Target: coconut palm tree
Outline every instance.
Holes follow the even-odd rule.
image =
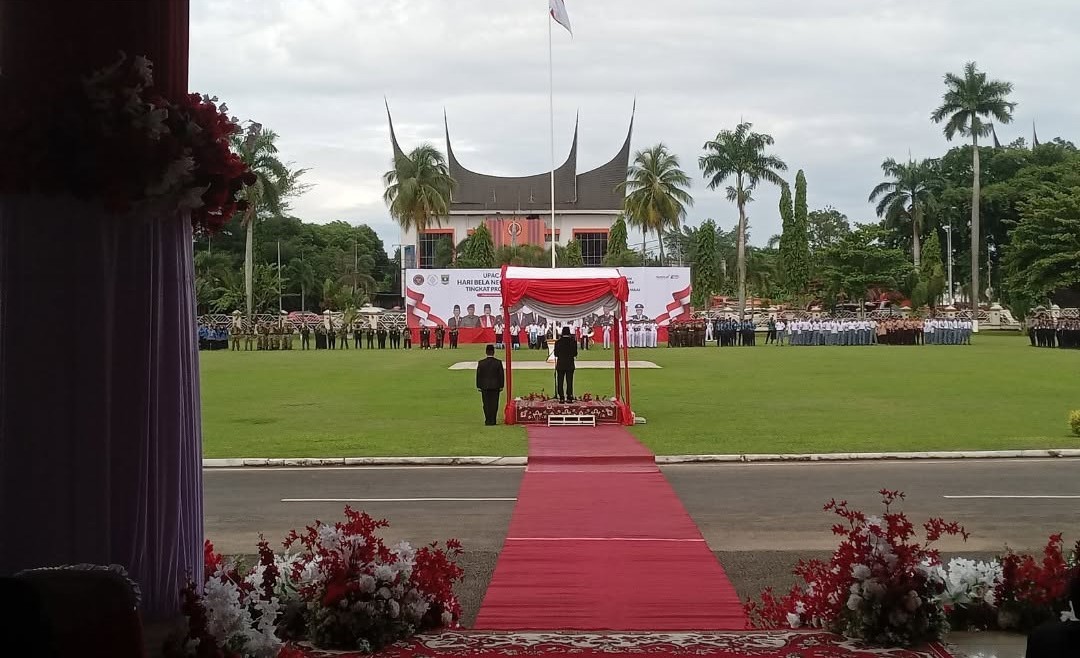
[[[726,188],[727,199],[736,203],[739,211],[739,222],[737,228],[737,258],[739,310],[740,317],[745,309],[746,295],[746,246],[747,226],[746,205],[752,201],[752,192],[762,180],[781,187],[784,183],[779,173],[787,170],[787,165],[779,158],[764,151],[775,143],[771,135],[752,132],[752,123],[744,122],[738,125],[734,131],[728,130],[721,131],[714,140],[706,142],[704,146],[706,153],[699,158],[699,165],[708,181],[708,189],[716,189],[732,178],[734,183]]]
[[[244,135],[234,135],[231,146],[255,175],[256,183],[244,188],[242,195],[249,205],[242,218],[242,225],[246,230],[244,274],[245,296],[245,306],[248,320],[252,319],[254,290],[253,277],[254,268],[253,249],[254,228],[257,221],[266,216],[280,217],[283,209],[283,200],[303,170],[292,173],[278,157],[278,150],[275,144],[278,134],[253,121]]]
[[[666,229],[678,229],[686,214],[686,208],[693,205],[694,200],[687,190],[691,184],[691,179],[681,170],[678,156],[670,152],[664,144],[660,143],[650,148],[636,152],[633,161],[627,173],[627,179],[617,186],[618,190],[626,193],[625,206],[625,215],[630,224],[641,229],[643,233],[643,255],[645,251],[645,238],[650,231],[656,233],[660,243],[660,263],[664,264],[664,247],[662,235]]]
[[[973,322],[977,322],[979,293],[980,217],[980,159],[978,139],[990,135],[994,125],[982,119],[991,117],[1002,124],[1011,123],[1013,110],[1017,104],[1006,100],[1014,86],[1008,82],[988,79],[986,73],[978,71],[975,62],[967,62],[962,76],[947,72],[944,78],[946,88],[941,106],[932,113],[931,118],[936,123],[945,122],[944,133],[950,142],[957,134],[971,137],[973,150],[973,177],[971,223],[971,291]]]
[[[385,189],[383,198],[393,217],[404,231],[414,230],[417,236],[433,224],[441,226],[441,218],[448,215],[453,191],[457,184],[450,175],[444,155],[433,145],[425,143],[420,145],[408,154],[402,154],[395,159],[393,168],[383,175]]]
[[[912,235],[912,253],[914,267],[919,268],[921,260],[921,238],[925,229],[924,222],[927,210],[933,202],[933,190],[939,177],[935,161],[925,160],[918,162],[898,163],[892,158],[887,158],[881,165],[882,170],[890,179],[879,184],[873,189],[869,197],[869,202],[878,202],[876,209],[877,215],[885,220],[888,225],[895,226],[909,222]]]

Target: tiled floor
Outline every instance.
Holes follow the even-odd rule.
[[[983,632],[981,633],[951,633],[946,639],[946,645],[955,658],[1025,658],[1026,637],[1018,634]]]

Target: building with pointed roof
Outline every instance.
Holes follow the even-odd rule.
[[[451,199],[449,215],[418,235],[412,229],[403,235],[403,244],[416,246],[415,256],[412,260],[406,247],[406,267],[433,267],[436,246],[441,239],[449,238],[455,245],[472,233],[477,226],[485,224],[492,235],[495,246],[532,244],[548,249],[552,243],[564,245],[571,239],[578,239],[586,266],[600,265],[607,248],[607,237],[612,224],[623,210],[625,195],[617,186],[625,180],[629,161],[633,122],[633,112],[627,134],[619,151],[603,165],[582,173],[578,172],[578,125],[576,121],[570,150],[565,160],[554,172],[555,210],[555,228],[551,228],[551,172],[515,177],[497,176],[475,172],[462,165],[455,154],[451,140],[448,121],[444,116],[447,161],[450,175],[458,183]],[[390,111],[387,107],[391,141],[395,160],[404,155],[396,136]]]

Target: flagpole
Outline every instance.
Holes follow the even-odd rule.
[[[547,20],[549,41],[549,105],[551,172],[550,181],[551,203],[551,232],[552,236],[551,247],[551,267],[556,268],[556,251],[557,237],[555,217],[555,161],[554,128],[553,81],[553,65],[552,24],[553,18],[549,15]]]

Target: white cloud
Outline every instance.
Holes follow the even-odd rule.
[[[883,158],[940,155],[948,145],[928,117],[941,98],[941,76],[974,59],[993,76],[1015,83],[1016,123],[998,130],[1003,142],[1030,133],[1035,120],[1042,138],[1075,137],[1069,130],[1080,120],[1076,62],[1080,60],[1080,5],[1052,0],[1030,0],[1022,7],[1004,0],[876,0],[734,2],[727,0],[567,0],[576,35],[555,29],[556,157],[560,162],[569,146],[575,113],[580,112],[579,166],[584,169],[607,161],[621,144],[634,98],[638,103],[634,148],[663,141],[680,155],[684,168],[695,176],[693,222],[711,216],[729,225],[735,214],[720,192],[708,191],[696,167],[702,143],[743,118],[776,138],[775,152],[794,170],[806,170],[811,207],[834,205],[857,221],[872,218],[866,196],[878,179]],[[536,0],[192,0],[191,87],[225,98],[234,114],[257,120],[280,133],[284,158],[308,168],[313,189],[295,205],[297,214],[309,221],[345,220],[371,224],[389,245],[399,235],[382,202],[381,175],[389,165],[390,149],[383,98],[388,97],[403,147],[427,140],[444,147],[442,112],[446,109],[456,152],[467,167],[488,173],[520,175],[545,171],[549,165],[546,2]],[[760,244],[779,229],[775,190],[761,190],[751,210],[753,243]]]

